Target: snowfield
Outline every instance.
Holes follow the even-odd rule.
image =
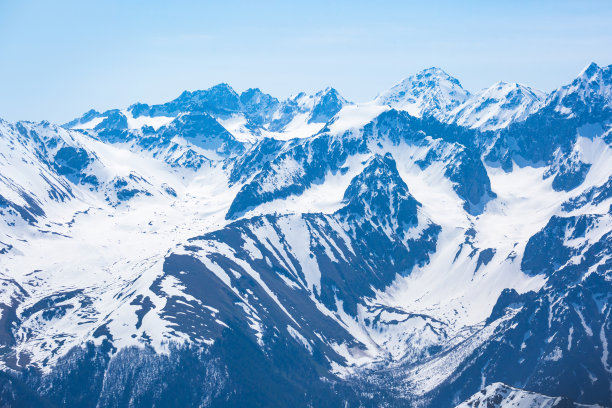
[[[142,105],[100,113],[92,111],[66,125],[0,122],[0,368],[44,396],[44,381],[57,380],[80,355],[99,352],[101,379],[116,381],[126,368],[112,368],[127,353],[140,353],[146,371],[164,365],[146,359],[172,358],[193,349],[202,361],[225,364],[230,333],[238,333],[271,361],[287,347],[288,356],[304,358],[327,382],[349,384],[361,398],[371,386],[422,406],[435,406],[556,407],[564,397],[586,404],[612,404],[610,290],[612,178],[610,67],[589,66],[570,84],[548,95],[522,85],[501,82],[473,95],[442,70],[434,67],[406,79],[368,103],[352,104],[330,87],[313,95],[299,94],[282,102],[253,88],[239,95],[224,83],[205,91],[187,92],[165,105]],[[22,374],[33,369],[40,380]]]

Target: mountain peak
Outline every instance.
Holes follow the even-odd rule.
[[[450,76],[447,72],[440,68],[433,66],[435,67],[430,67],[422,70],[416,73],[415,76],[437,76],[446,78],[450,78],[454,80],[456,80],[454,77]]]
[[[215,85],[209,88],[208,91],[220,91],[235,92],[233,88],[227,83],[223,82]]]
[[[445,82],[449,82],[460,87],[462,87],[458,79],[450,75],[442,69],[437,67],[431,67],[422,70],[410,76],[403,79],[399,84],[411,84],[423,87],[431,86],[443,84]]]
[[[387,91],[379,95],[376,99],[377,103],[388,105],[396,109],[404,110],[416,117],[427,116],[441,117],[464,102],[470,95],[468,91],[463,88],[458,80],[437,67],[431,67],[406,78]]]
[[[212,112],[216,114],[230,114],[239,110],[240,106],[239,96],[233,88],[226,83],[221,83],[204,90],[198,90],[191,92],[185,91],[176,99],[169,104],[175,104],[179,107],[178,111],[195,111],[199,112],[203,111]]]
[[[316,93],[313,98],[313,105],[312,112],[307,123],[325,123],[327,122],[342,109],[342,107],[350,103],[339,94],[338,91],[331,87],[328,87]]]
[[[451,112],[446,119],[463,126],[488,130],[493,130],[505,127],[511,123],[524,120],[531,114],[541,108],[546,94],[542,92],[517,83],[511,83],[500,81],[473,95]]]
[[[195,91],[191,94],[198,95],[204,93],[207,95],[226,95],[233,98],[238,98],[238,94],[229,84],[225,83],[220,83],[213,86],[203,91]]]
[[[327,87],[319,91],[315,94],[315,96],[319,96],[334,95],[339,96],[341,97],[338,91],[334,88],[330,86]]]
[[[604,114],[612,109],[612,66],[601,67],[593,62],[583,69],[580,73],[571,83],[560,88],[553,92],[550,96],[547,105],[552,107],[556,112],[564,116],[571,117],[595,113]]]
[[[594,62],[592,62],[584,68],[579,74],[578,77],[591,78],[596,74],[602,69]]]
[[[234,89],[230,85],[226,83],[220,83],[206,89],[202,90],[189,91],[185,90],[181,94],[176,100],[192,100],[196,98],[207,97],[210,95],[221,95],[225,94],[235,96],[237,97],[238,95]]]
[[[239,97],[240,102],[245,113],[252,122],[260,125],[270,118],[271,116],[278,107],[280,103],[277,98],[263,92],[258,88],[249,88],[249,89],[241,93]]]
[[[612,82],[612,65],[602,67],[597,64],[592,62],[582,70],[574,80],[569,86],[574,85],[578,83],[582,83],[597,82],[609,84]]]
[[[94,109],[90,109],[81,116],[72,120],[72,121],[65,123],[63,126],[67,128],[77,127],[78,126],[89,122],[96,118],[101,116],[101,113]]]
[[[519,83],[513,82],[498,81],[494,84],[488,88],[487,88],[478,94],[482,97],[484,95],[500,95],[509,96],[521,94],[521,95],[525,95],[531,100],[537,100],[545,98],[546,94],[542,91],[523,85]]]
[[[417,225],[417,209],[420,205],[411,195],[406,184],[399,174],[395,161],[389,152],[384,155],[374,154],[367,162],[363,171],[352,180],[344,195],[343,202],[347,204],[340,212],[373,219],[382,225],[390,226],[397,223],[397,227]]]
[[[508,82],[501,80],[496,82],[493,85],[488,88],[488,89],[495,88],[501,88],[505,87],[509,85],[519,85],[515,83],[511,83],[509,84]]]
[[[264,93],[258,88],[250,88],[241,93],[241,98],[244,94],[245,96],[249,96],[254,95],[252,96],[260,95],[264,95]]]

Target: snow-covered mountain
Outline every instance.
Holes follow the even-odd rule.
[[[395,109],[404,110],[417,117],[432,116],[439,119],[466,101],[471,94],[462,87],[459,81],[440,69],[433,67],[424,70],[403,80],[388,90],[380,94],[376,99],[377,103],[388,105]]]
[[[302,93],[283,101],[254,88],[239,94],[226,84],[183,94],[168,103],[89,112],[65,125],[0,121],[0,401],[7,406],[414,406],[431,407],[612,405],[612,317],[612,155],[611,68],[590,65],[571,83],[546,96],[522,85],[500,83],[473,95],[437,67],[415,74],[368,103],[350,103],[331,87],[310,96]]]
[[[612,91],[611,87],[612,77],[612,69],[610,66],[604,67],[599,67],[596,63],[592,63],[584,69],[573,82],[554,91],[548,98],[547,103],[556,113],[568,117],[575,117],[579,115],[596,115],[601,112],[607,114],[612,108]]]
[[[67,128],[123,131],[128,130],[157,130],[183,115],[205,115],[211,117],[233,135],[235,139],[244,142],[253,142],[261,137],[273,137],[279,139],[287,139],[311,136],[318,131],[344,106],[350,104],[334,88],[327,88],[312,95],[300,93],[285,100],[280,101],[256,88],[248,89],[239,95],[228,84],[220,84],[206,90],[190,92],[186,91],[174,100],[164,104],[150,106],[145,104],[137,103],[124,110],[111,110],[101,113],[91,110],[80,117],[64,125]]]
[[[535,112],[540,109],[546,96],[543,92],[515,83],[499,82],[484,90],[471,96],[466,101],[448,113],[447,121],[463,126],[485,130],[494,130],[506,127],[512,123],[522,121]]]
[[[463,88],[459,81],[439,68],[429,68],[407,78],[375,98],[376,103],[405,111],[416,117],[430,116],[446,123],[454,123],[462,126],[484,130],[495,130],[504,128],[514,122],[522,121],[542,107],[547,96],[544,92],[516,83],[508,83],[501,81],[484,90],[472,94]]]
[[[577,404],[566,398],[560,397],[551,397],[510,387],[501,383],[494,383],[477,393],[455,408],[475,408],[479,407],[500,408],[508,408],[512,407],[527,408],[560,408],[564,407],[579,408],[588,406],[581,404]]]

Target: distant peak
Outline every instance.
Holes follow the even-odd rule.
[[[258,88],[249,88],[242,93],[247,95],[252,94],[263,94],[263,92]]]
[[[595,74],[602,69],[594,62],[592,62],[587,66],[580,72],[579,77],[586,77],[590,78],[591,77]]]
[[[344,104],[349,102],[334,88],[332,87],[328,87],[323,90],[319,91],[315,96],[320,98],[321,99],[335,99],[339,101]]]
[[[207,89],[203,90],[187,91],[187,90],[182,92],[178,99],[190,98],[200,96],[206,94],[219,94],[226,93],[238,95],[235,91],[229,84],[225,83],[219,83]]]
[[[421,71],[403,80],[378,96],[376,100],[380,103],[391,106],[393,108],[407,111],[410,115],[418,117],[427,116],[441,117],[465,101],[471,94],[464,89],[457,79],[449,75],[439,67],[432,67]]]
[[[218,84],[213,86],[208,89],[208,91],[223,91],[228,92],[235,93],[234,89],[228,84],[226,83],[220,83]]]
[[[513,93],[531,94],[536,97],[542,97],[546,94],[543,92],[538,90],[522,84],[514,82],[498,81],[488,88],[484,90],[483,94],[502,91],[508,93],[512,92]]]
[[[190,91],[184,90],[179,96],[178,98],[181,98],[186,97],[190,95],[191,95],[192,92]]]
[[[401,82],[394,86],[394,88],[400,87],[423,88],[427,88],[438,87],[445,83],[449,83],[453,86],[467,93],[463,88],[459,80],[438,67],[431,67],[420,71],[402,80]]]
[[[328,87],[323,90],[318,92],[314,95],[313,101],[314,105],[311,114],[307,123],[326,123],[341,110],[343,106],[351,103],[346,100],[333,88]]]
[[[549,97],[547,104],[553,106],[554,110],[563,116],[570,117],[591,114],[595,112],[602,112],[612,110],[612,94],[611,90],[612,80],[612,66],[599,67],[596,63],[592,62],[580,72],[580,74],[570,83],[555,90]]]
[[[435,80],[444,80],[452,82],[461,86],[458,79],[450,75],[442,69],[438,67],[431,67],[420,71],[415,74],[408,77],[403,81],[409,81],[420,80],[424,78]]]
[[[509,83],[502,80],[495,83],[490,87],[493,88],[501,88],[506,87],[509,85],[518,85],[514,83]]]
[[[307,93],[302,91],[289,97],[290,100],[298,100],[304,98],[321,98],[330,95],[334,95],[340,97],[339,92],[334,88],[329,86],[319,90],[314,93]]]
[[[376,154],[369,159],[362,172],[353,178],[345,192],[343,199],[345,206],[338,213],[342,215],[351,214],[351,216],[370,217],[375,219],[383,225],[392,227],[394,231],[402,232],[418,223],[417,209],[422,205],[411,196],[406,184],[398,173],[396,163],[391,154],[387,152],[384,156]]]
[[[259,101],[264,97],[268,97],[272,98],[271,96],[263,92],[258,88],[249,88],[240,94],[240,99],[242,102],[253,101]]]
[[[338,91],[332,87],[329,86],[318,92],[317,91],[317,95],[323,95],[332,94],[339,95]]]
[[[448,76],[451,76],[442,69],[438,67],[431,67],[422,70],[416,74],[429,75],[437,75],[450,77]]]

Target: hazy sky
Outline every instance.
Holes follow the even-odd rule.
[[[34,1],[0,0],[0,117],[10,120],[48,120],[63,123],[91,108],[102,110],[114,107],[126,107],[134,102],[161,103],[176,97],[184,90],[203,89],[225,81],[239,91],[255,86],[282,99],[301,90],[310,92],[332,85],[353,102],[368,100],[408,75],[427,67],[438,66],[458,78],[470,92],[486,87],[499,80],[520,82],[547,91],[569,82],[592,60],[602,65],[612,64],[612,1],[382,1],[265,1],[184,1],[44,0]]]

